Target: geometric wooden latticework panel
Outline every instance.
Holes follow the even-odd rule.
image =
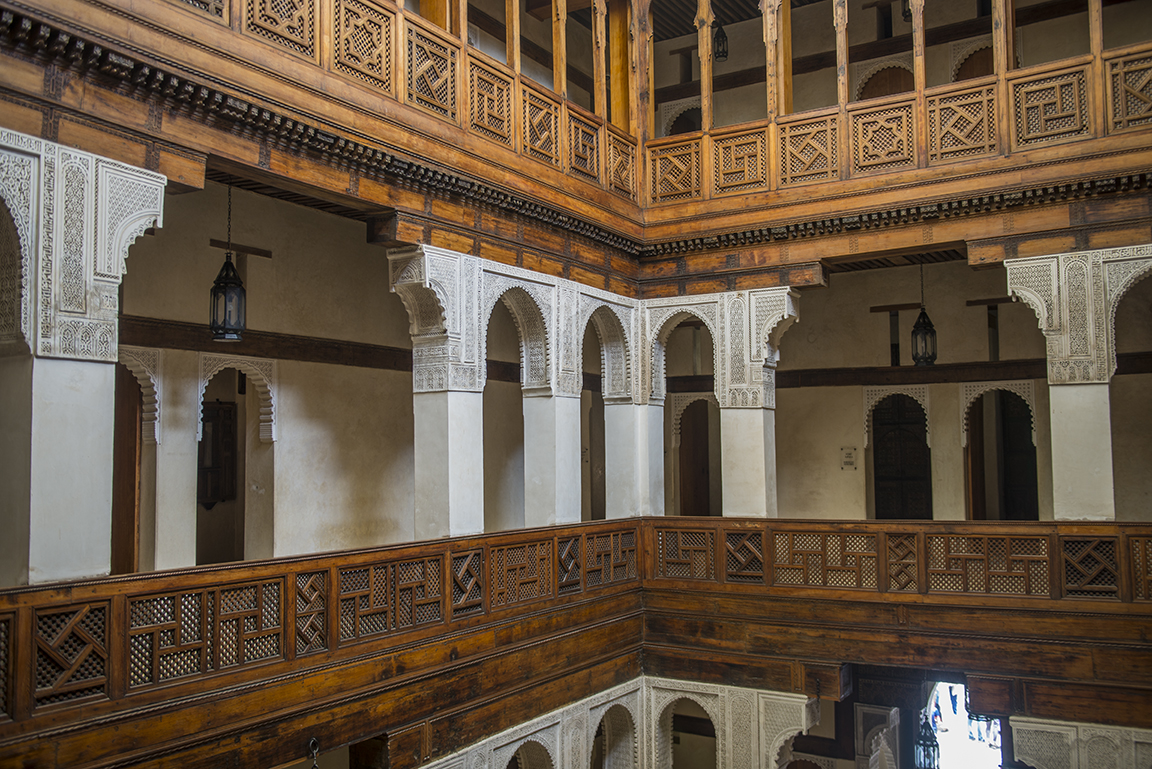
[[[457,121],[457,49],[434,38],[413,24],[407,24],[407,101],[453,122]]]
[[[725,532],[725,582],[737,583],[763,584],[765,575],[764,566],[764,551],[763,534],[759,531],[742,532]]]
[[[635,200],[636,194],[635,168],[636,162],[636,146],[632,143],[609,133],[607,149],[608,150],[607,165],[608,179],[611,191],[621,194],[631,200]]]
[[[586,587],[589,588],[636,579],[638,575],[637,566],[637,531],[631,530],[615,533],[586,535],[584,578]]]
[[[564,595],[581,592],[582,587],[582,576],[583,572],[581,555],[583,538],[579,536],[567,538],[562,538],[557,541],[557,595]]]
[[[490,549],[491,580],[490,584],[491,598],[490,607],[507,606],[552,595],[553,545],[551,540]]]
[[[569,131],[570,143],[569,168],[575,175],[599,182],[600,178],[600,131],[597,125],[569,113]]]
[[[1015,145],[1019,147],[1088,136],[1090,132],[1085,68],[1012,82]]]
[[[651,199],[653,203],[659,203],[680,200],[695,199],[701,197],[701,162],[700,139],[657,148],[650,149],[650,165],[652,174]]]
[[[821,181],[836,180],[839,176],[837,143],[838,139],[838,117],[834,114],[814,120],[780,124],[780,187]]]
[[[933,591],[950,592],[1050,596],[1050,578],[1049,541],[1047,537],[995,537],[964,535],[928,535],[927,540],[927,569],[929,589]]]
[[[253,33],[284,47],[313,58],[316,50],[315,0],[247,0],[247,31]]]
[[[670,578],[715,579],[715,548],[714,533],[710,531],[686,530],[657,530],[658,560],[657,576]]]
[[[917,538],[915,534],[898,534],[892,533],[887,536],[889,585],[887,590],[898,591],[917,592],[919,588],[918,575],[918,549]]]
[[[1152,600],[1152,537],[1130,537],[1132,555],[1134,591],[1134,597],[1138,600]]]
[[[1152,123],[1152,56],[1142,54],[1108,62],[1110,107],[1110,131],[1114,132],[1146,125]]]
[[[194,8],[218,19],[226,19],[226,0],[180,0],[184,3]]]
[[[523,124],[522,133],[523,151],[526,155],[559,167],[561,146],[559,129],[560,111],[559,104],[537,93],[530,88],[522,86]]]
[[[452,593],[451,598],[451,614],[453,619],[474,614],[480,614],[484,612],[483,550],[474,550],[466,552],[453,554],[451,560]]]
[[[60,703],[69,703],[107,696],[108,670],[108,643],[109,605],[105,602],[40,610],[36,610],[33,630],[35,646],[35,673],[32,680],[34,706],[38,707]]]
[[[341,644],[373,637],[443,620],[442,558],[433,558],[350,567],[339,571],[339,636]]]
[[[929,97],[927,101],[929,131],[929,164],[942,163],[995,153],[997,149],[996,90],[994,84],[961,92]]]
[[[913,134],[913,104],[897,104],[854,112],[850,115],[851,139],[851,167],[854,174],[914,167],[916,162]]]
[[[295,620],[296,642],[296,654],[300,656],[328,649],[326,589],[328,573],[324,571],[311,573],[300,573],[295,576],[296,614]]]
[[[212,612],[215,617],[214,632],[214,666],[220,669],[283,657],[283,581],[277,580],[227,587],[215,592],[216,604]]]
[[[1061,541],[1062,553],[1063,595],[1067,597],[1119,599],[1119,573],[1117,543],[1116,538],[1062,537]]]
[[[745,191],[766,189],[768,184],[768,160],[766,150],[766,133],[762,130],[713,139],[713,193],[719,195]]]
[[[511,78],[483,65],[475,59],[469,59],[469,129],[473,132],[508,146],[512,146],[513,138],[512,96],[513,86]]]
[[[850,588],[876,588],[878,568],[877,536],[861,534],[827,534],[815,532],[776,532],[775,540],[774,584]]]
[[[360,80],[388,94],[393,92],[392,80],[393,62],[392,54],[394,14],[367,0],[337,0],[334,11],[335,19],[333,50],[335,69]]]

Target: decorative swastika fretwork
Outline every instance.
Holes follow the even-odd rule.
[[[897,104],[880,108],[857,111],[851,114],[852,170],[857,174],[913,167],[916,163],[913,136],[913,108],[911,104]]]
[[[1049,596],[1049,545],[1047,537],[993,537],[966,535],[928,535],[927,540],[927,570],[929,591],[939,592],[976,593]]]
[[[839,179],[837,142],[838,138],[838,117],[832,114],[815,120],[780,124],[780,187]]]
[[[569,119],[569,169],[577,176],[599,182],[600,178],[600,129],[594,124],[574,115],[570,114]]]
[[[650,149],[650,166],[652,170],[651,198],[653,203],[658,203],[699,198],[701,194],[700,165],[700,140],[696,140],[674,145]]]
[[[411,23],[407,27],[407,98],[408,102],[454,122],[457,120],[457,49],[431,36]]]
[[[315,0],[247,0],[247,18],[246,27],[248,31],[311,58],[315,56]]]
[[[442,559],[438,557],[398,562],[394,567],[394,573],[396,589],[396,629],[401,630],[408,628],[442,621],[444,614],[443,604]]]
[[[766,189],[768,182],[768,160],[766,152],[766,132],[761,130],[731,136],[727,136],[713,139],[713,194],[720,195],[743,191]]]
[[[225,587],[215,593],[216,603],[213,613],[215,619],[214,648],[214,667],[221,669],[281,658],[283,654],[282,602],[283,598],[282,581],[278,580]]]
[[[657,530],[658,556],[657,576],[662,577],[688,579],[715,579],[715,536],[713,531],[693,530]]]
[[[328,648],[326,612],[326,596],[327,572],[298,573],[295,578],[296,612],[295,621],[296,653],[299,656],[325,650]]]
[[[106,602],[50,609],[36,610],[34,626],[35,672],[32,677],[34,706],[39,707],[61,703],[73,704],[107,695],[108,671],[108,648],[107,639],[109,608]]]
[[[889,534],[887,538],[888,558],[888,574],[889,578],[888,591],[918,592],[918,557],[917,538],[915,534]]]
[[[201,591],[136,598],[129,600],[129,659],[128,684],[131,689],[205,672],[210,668],[211,634],[210,608],[213,604],[214,591]]]
[[[1134,596],[1136,600],[1152,600],[1152,537],[1130,537],[1132,559]]]
[[[523,152],[527,155],[555,166],[560,165],[560,133],[559,129],[560,113],[559,104],[537,93],[526,86],[522,86],[523,130]]]
[[[997,147],[996,88],[991,85],[961,92],[929,97],[927,101],[929,128],[929,164],[943,163],[996,153]]]
[[[1110,109],[1110,131],[1114,132],[1146,125],[1152,123],[1152,56],[1142,54],[1137,56],[1127,57],[1108,62]]]
[[[824,534],[816,532],[777,532],[774,536],[774,584],[785,585],[872,589],[877,588],[877,535],[853,534]]]
[[[609,134],[607,148],[607,172],[610,189],[632,200],[636,198],[635,165],[636,149],[634,144],[619,137]]]
[[[337,0],[335,8],[335,28],[333,52],[335,69],[358,79],[388,94],[392,93],[392,57],[394,14],[369,0]]]
[[[383,563],[339,570],[339,636],[341,642],[367,638],[384,634],[393,628],[393,592],[391,588],[392,565]]]
[[[726,582],[760,584],[764,583],[764,548],[762,532],[725,532],[725,555],[726,567],[725,578]]]
[[[469,128],[472,132],[509,146],[513,140],[512,98],[513,85],[511,78],[494,70],[473,59],[469,63],[469,73],[470,115]]]
[[[1061,537],[1063,588],[1063,597],[1119,599],[1119,576],[1117,542],[1116,538]]]
[[[562,538],[557,541],[557,594],[564,595],[580,592],[582,587],[582,560],[581,556],[582,544],[582,537],[578,536],[567,538]]]
[[[453,619],[483,613],[484,609],[483,554],[479,549],[462,553],[453,554],[451,561],[452,565],[452,583],[451,610]]]
[[[9,700],[9,678],[11,673],[10,664],[13,655],[11,651],[13,615],[0,615],[0,721],[7,719],[12,709]]]
[[[1019,147],[1085,137],[1090,134],[1086,85],[1086,70],[1082,68],[1043,77],[1019,80],[1012,83],[1015,145]]]
[[[552,595],[553,583],[553,567],[552,562],[553,548],[551,540],[505,547],[493,547],[490,552],[491,584],[491,607],[507,606]]]
[[[218,19],[227,19],[226,9],[226,0],[182,0],[182,2],[200,11]]]
[[[591,535],[586,536],[585,583],[588,588],[634,579],[638,577],[636,556],[637,534],[634,530],[616,533]]]

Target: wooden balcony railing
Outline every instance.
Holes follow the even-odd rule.
[[[751,597],[870,602],[914,602],[1011,610],[1029,609],[1152,618],[1152,524],[864,522],[687,518],[649,518],[599,522],[338,553],[0,590],[0,756],[42,732],[232,690],[237,691],[373,654],[454,640],[483,627],[514,623],[645,590],[711,590],[745,600]]]

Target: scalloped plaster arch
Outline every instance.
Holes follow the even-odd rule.
[[[555,758],[547,746],[543,745],[537,740],[529,738],[524,740],[517,748],[514,753],[518,760],[519,769],[557,769],[558,765]]]
[[[139,170],[105,159],[97,168],[98,205],[106,201],[100,212],[105,219],[97,233],[98,260],[95,275],[119,280],[126,271],[127,256],[131,245],[149,229],[162,226],[163,208],[163,186],[141,185],[136,178]]]
[[[671,755],[673,711],[677,702],[681,700],[688,700],[700,706],[708,716],[712,724],[716,738],[716,767],[724,766],[723,733],[723,722],[718,713],[718,695],[714,694],[709,698],[701,697],[698,693],[684,690],[664,691],[668,695],[653,703],[659,710],[659,714],[655,721],[656,761],[656,769],[672,769]],[[658,694],[653,686],[653,699]]]
[[[965,448],[968,444],[969,430],[969,417],[971,409],[977,398],[990,391],[998,390],[1012,393],[1022,398],[1028,406],[1031,417],[1031,433],[1033,446],[1037,446],[1036,415],[1036,409],[1033,382],[1029,380],[1017,381],[995,381],[963,383],[960,402],[962,427],[961,434],[961,446]]]
[[[28,344],[28,327],[26,294],[27,290],[24,250],[16,223],[4,201],[0,198],[0,345],[20,347]]]
[[[672,414],[672,438],[673,446],[679,446],[682,416],[686,408],[694,402],[704,400],[719,408],[719,403],[714,393],[710,392],[701,392],[699,393],[677,393],[672,396],[671,408]]]
[[[950,82],[957,82],[957,76],[961,67],[972,55],[981,50],[993,47],[992,35],[987,35],[981,37],[952,43],[951,60]]]
[[[901,54],[863,63],[853,66],[853,75],[856,85],[854,89],[854,101],[860,101],[865,87],[870,79],[880,71],[891,68],[900,68],[914,74],[912,63],[912,53],[908,52],[905,54]]]
[[[605,398],[630,399],[632,390],[632,379],[630,346],[623,325],[616,313],[612,311],[607,303],[599,303],[580,322],[577,329],[586,329],[590,323],[598,339],[601,353],[602,394]],[[583,343],[577,345],[577,370],[583,372]]]
[[[671,126],[680,115],[693,108],[700,109],[702,106],[701,97],[696,96],[668,102],[660,105],[660,123],[663,137],[671,136]]]
[[[160,415],[161,407],[161,380],[162,350],[156,349],[121,345],[118,350],[119,362],[132,372],[140,386],[142,393],[141,438],[145,444],[161,445]]]
[[[275,360],[201,353],[199,360],[200,373],[198,395],[198,403],[201,416],[197,424],[197,441],[203,438],[203,406],[205,393],[208,382],[217,374],[225,368],[235,368],[250,377],[260,399],[260,441],[266,443],[273,443],[276,439],[276,418],[275,407],[277,384],[277,364]]]
[[[590,731],[593,737],[597,729],[602,723],[604,730],[604,747],[605,769],[636,769],[639,765],[639,735],[636,728],[636,722],[630,710],[622,703],[612,703],[605,711],[594,728],[590,723]]]
[[[485,303],[481,308],[482,328],[486,331],[481,335],[480,360],[486,359],[487,349],[487,330],[496,301],[501,301],[508,309],[517,328],[520,351],[521,383],[523,389],[534,394],[552,393],[552,357],[551,341],[545,308],[551,309],[529,290],[529,284],[520,285],[512,279],[501,276],[493,276],[499,279],[487,284],[495,290],[485,290]],[[487,283],[490,276],[485,275]]]
[[[1105,261],[1106,278],[1112,279],[1114,273],[1122,273],[1117,277],[1115,287],[1109,281],[1107,302],[1108,332],[1110,339],[1110,370],[1113,374],[1117,368],[1115,339],[1116,333],[1116,314],[1120,303],[1129,290],[1152,274],[1152,247],[1143,247],[1144,255],[1137,251],[1134,259],[1117,262]],[[1123,270],[1122,266],[1132,265],[1133,269]]]
[[[925,416],[926,430],[926,445],[931,449],[931,423],[929,417],[929,395],[927,386],[903,385],[895,386],[871,387],[864,388],[864,407],[865,447],[869,446],[871,427],[871,414],[877,404],[886,397],[896,394],[903,394],[918,402],[923,410]]]
[[[651,356],[651,372],[652,380],[649,387],[649,397],[663,398],[666,394],[666,365],[665,352],[667,341],[671,334],[680,323],[690,318],[695,318],[701,321],[710,332],[713,348],[714,392],[721,392],[721,377],[716,375],[722,368],[722,341],[716,321],[705,312],[701,312],[698,305],[650,308],[650,313],[657,316],[658,324],[652,331],[647,348]],[[715,299],[709,305],[715,314],[719,308]]]

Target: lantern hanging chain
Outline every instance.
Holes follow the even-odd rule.
[[[232,213],[232,186],[228,185],[227,212],[227,241],[226,260],[231,261],[232,256],[231,245]]]
[[[921,300],[921,309],[924,309],[925,305],[924,283],[923,266],[923,262],[920,265],[920,278]]]

